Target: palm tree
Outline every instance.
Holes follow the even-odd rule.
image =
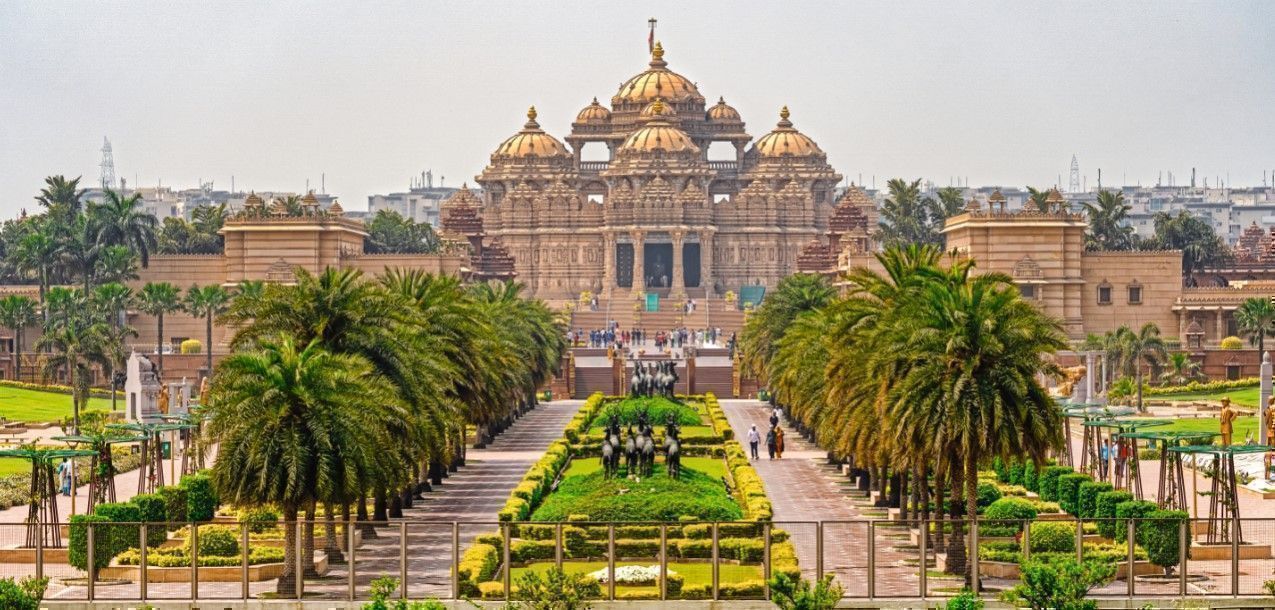
[[[936,218],[940,222],[945,220],[964,211],[966,203],[960,188],[950,186],[941,188],[936,191],[937,200],[935,200],[934,210]]]
[[[220,286],[215,284],[202,287],[193,284],[187,291],[184,307],[191,316],[205,318],[206,324],[206,367],[207,375],[211,375],[213,370],[212,359],[212,344],[213,322],[215,317],[225,312],[231,297],[230,293]]]
[[[911,244],[942,243],[942,237],[937,232],[933,224],[932,202],[922,199],[920,192],[920,179],[910,182],[900,179],[891,179],[888,184],[890,194],[881,207],[879,228],[882,243],[888,246],[895,246]]]
[[[1144,364],[1150,367],[1158,366],[1166,357],[1166,347],[1157,325],[1153,323],[1146,323],[1136,332],[1124,325],[1115,331],[1115,339],[1119,346],[1121,367],[1127,376],[1132,376],[1136,385],[1136,394],[1137,406],[1140,411],[1144,411],[1142,385],[1142,368]]]
[[[276,589],[281,596],[294,596],[302,557],[297,557],[297,523],[299,510],[361,486],[360,482],[375,477],[392,438],[383,433],[383,421],[398,403],[365,360],[354,356],[328,353],[315,340],[299,351],[291,339],[257,341],[252,350],[228,356],[213,379],[209,431],[221,448],[211,476],[224,501],[240,504],[274,503],[282,509],[285,526],[285,567]]]
[[[149,263],[149,255],[156,247],[156,234],[159,225],[155,217],[143,209],[140,192],[126,197],[111,189],[106,189],[105,193],[106,199],[102,204],[90,206],[89,212],[98,228],[101,241],[107,245],[126,245],[139,256],[142,268],[147,268]]]
[[[51,352],[44,365],[44,374],[51,376],[62,370],[66,371],[68,384],[72,389],[74,433],[79,434],[79,413],[87,403],[93,365],[108,367],[111,350],[105,324],[93,321],[81,310],[78,315],[69,316],[64,322],[60,321],[42,335],[37,343],[37,348]]]
[[[201,233],[209,235],[216,235],[224,225],[226,207],[225,203],[217,205],[201,205],[194,208],[191,212],[191,218],[195,229]]]
[[[1275,336],[1275,307],[1268,298],[1253,297],[1246,300],[1233,312],[1240,333],[1248,336],[1251,342],[1257,346],[1260,360],[1265,353],[1264,340],[1266,336]]]
[[[110,246],[102,238],[98,224],[88,215],[75,216],[66,228],[65,238],[60,242],[57,251],[63,261],[72,272],[81,276],[83,289],[86,294],[90,292],[99,260],[104,249]]]
[[[1028,185],[1027,189],[1029,193],[1029,200],[1035,207],[1037,212],[1045,213],[1049,212],[1049,204],[1048,202],[1049,190],[1039,190]]]
[[[1086,236],[1086,249],[1091,250],[1127,250],[1133,247],[1134,230],[1127,222],[1128,212],[1132,209],[1130,205],[1126,204],[1122,193],[1118,191],[1103,190],[1098,193],[1096,203],[1083,203],[1089,222],[1089,232]]]
[[[125,355],[124,344],[126,339],[137,335],[137,331],[124,323],[127,308],[133,304],[133,290],[119,283],[108,283],[97,287],[90,298],[90,305],[107,321],[106,334],[111,350],[106,373],[112,392],[112,411],[116,410],[116,393],[117,385],[114,374],[123,368]]]
[[[14,333],[14,352],[15,380],[21,381],[21,359],[23,350],[24,334],[25,329],[35,324],[39,319],[35,301],[29,297],[21,295],[10,295],[0,299],[0,325],[11,329]]]
[[[748,318],[741,332],[740,339],[741,360],[744,366],[765,383],[767,365],[775,355],[778,339],[787,331],[790,324],[801,314],[821,308],[834,300],[836,296],[836,289],[826,277],[812,274],[796,274],[782,279],[776,288]]]
[[[1162,382],[1171,385],[1183,385],[1201,378],[1201,365],[1184,352],[1176,352],[1169,354],[1163,365],[1165,370],[1161,377]]]
[[[116,245],[103,248],[98,258],[96,265],[95,277],[105,283],[117,283],[140,278],[137,273],[138,267],[137,257],[131,249],[122,245]]]
[[[56,264],[55,258],[58,249],[58,245],[46,223],[38,223],[33,230],[22,237],[13,254],[15,267],[21,272],[34,275],[39,286],[39,302],[42,312],[46,301],[46,295],[49,288],[51,271]]]
[[[38,203],[48,209],[53,216],[65,219],[78,215],[82,208],[82,199],[85,191],[79,188],[80,177],[68,180],[63,175],[50,176],[45,179],[46,186],[42,189],[36,199]]]
[[[977,517],[978,468],[990,458],[1029,459],[1042,464],[1049,450],[1062,444],[1062,417],[1037,377],[1041,372],[1058,372],[1041,356],[1068,347],[1059,323],[1019,297],[1010,277],[994,273],[971,277],[968,265],[954,265],[942,280],[929,281],[917,298],[905,307],[891,336],[894,348],[905,354],[907,369],[886,398],[888,429],[906,439],[932,438],[964,484],[965,518],[972,523]],[[967,585],[978,590],[978,579],[971,562],[967,567]]]
[[[158,355],[158,371],[162,375],[164,364],[164,315],[181,310],[180,289],[168,282],[147,282],[138,295],[138,309],[147,314],[155,317],[157,326],[156,342],[156,351]]]

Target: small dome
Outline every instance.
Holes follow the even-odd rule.
[[[640,118],[645,120],[660,119],[668,121],[674,121],[678,118],[676,112],[671,105],[665,103],[663,99],[657,99],[649,104],[641,111]]]
[[[611,112],[599,103],[596,97],[594,97],[591,104],[582,109],[578,114],[576,118],[576,122],[581,123],[590,123],[609,122],[611,118]]]
[[[701,151],[686,133],[669,122],[667,118],[674,116],[661,99],[656,99],[643,113],[646,124],[628,136],[618,152],[633,151],[648,152],[658,150],[666,152],[692,152],[697,154]]]
[[[544,132],[535,120],[537,113],[533,105],[527,112],[528,121],[522,130],[502,143],[493,154],[493,157],[500,157],[521,158],[533,156],[543,157],[564,156],[570,156],[570,154],[561,142]]]
[[[304,207],[311,208],[317,208],[319,204],[313,190],[309,190],[306,195],[301,198],[301,203]]]
[[[631,78],[620,86],[619,90],[612,100],[613,106],[620,103],[649,103],[658,97],[675,102],[695,100],[702,102],[703,98],[694,83],[682,76],[667,69],[667,64],[663,59],[664,51],[661,44],[657,42],[652,52],[652,59],[647,70]]]
[[[754,150],[763,157],[778,157],[789,156],[804,157],[825,155],[812,139],[796,130],[788,119],[790,115],[788,108],[784,106],[780,113],[781,119],[774,130],[759,139],[754,146]]]
[[[248,195],[244,202],[244,207],[247,209],[260,209],[264,207],[264,202],[261,197],[255,194],[255,190]]]
[[[741,116],[737,110],[724,102],[724,98],[719,98],[717,104],[707,110],[706,116],[707,120],[719,122],[733,122],[742,121]]]
[[[343,208],[338,201],[334,201],[329,207],[327,211],[330,215],[337,216],[342,216],[344,212]]]

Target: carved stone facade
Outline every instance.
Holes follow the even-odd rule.
[[[795,128],[785,107],[774,129],[754,142],[738,112],[722,99],[710,107],[692,81],[668,69],[662,46],[656,43],[648,69],[625,81],[607,108],[595,100],[579,112],[564,143],[541,130],[533,107],[524,128],[501,144],[476,180],[482,188],[481,221],[483,235],[474,250],[499,242],[511,255],[517,276],[538,298],[572,298],[585,290],[608,297],[651,291],[675,297],[717,295],[748,285],[774,286],[780,279],[797,271],[801,247],[827,233],[833,209],[833,192],[840,178],[815,142]],[[591,145],[606,149],[607,161],[583,161],[583,152]],[[708,149],[716,143],[733,152],[729,160],[709,160]]]

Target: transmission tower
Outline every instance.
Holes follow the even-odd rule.
[[[102,154],[102,160],[100,166],[100,181],[102,189],[114,188],[116,182],[112,148],[108,138],[104,137],[104,144],[101,150]]]
[[[1080,192],[1081,188],[1078,162],[1076,157],[1073,153],[1070,169],[1069,192]]]

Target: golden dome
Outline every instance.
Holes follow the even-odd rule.
[[[660,119],[668,121],[675,121],[677,118],[676,112],[671,105],[665,103],[663,99],[657,98],[655,101],[649,104],[641,111],[640,118],[647,120]]]
[[[563,156],[571,156],[564,145],[556,139],[543,131],[535,120],[537,113],[534,106],[530,106],[527,114],[528,120],[522,130],[502,143],[493,154],[493,157],[503,157],[522,158],[532,156],[544,157]]]
[[[719,101],[707,111],[706,118],[711,121],[728,122],[742,121],[741,116],[737,110],[724,102],[724,98],[719,97]]]
[[[658,150],[666,152],[690,152],[698,154],[700,149],[685,132],[670,123],[667,118],[674,116],[671,109],[664,104],[662,99],[657,99],[642,112],[646,120],[645,125],[629,135],[618,152],[632,151],[649,152]]]
[[[652,52],[652,59],[647,70],[631,78],[620,86],[619,90],[612,100],[613,105],[626,102],[633,103],[648,103],[659,97],[674,102],[693,100],[704,101],[694,83],[682,76],[667,69],[667,64],[663,59],[664,50],[658,41]]]
[[[788,119],[790,115],[788,108],[784,106],[780,113],[781,119],[774,130],[759,139],[754,146],[754,150],[763,157],[772,157],[795,156],[799,157],[822,156],[823,152],[812,139],[796,130]]]
[[[596,97],[594,97],[591,104],[582,109],[578,114],[576,118],[576,122],[581,123],[604,122],[609,122],[611,118],[611,112],[599,103]]]

